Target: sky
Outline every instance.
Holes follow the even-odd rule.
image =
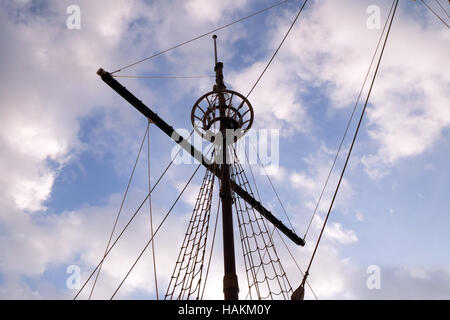
[[[95,71],[101,67],[110,72],[275,3],[271,1],[236,0],[229,3],[217,0],[155,1],[132,0],[111,1],[1,0],[0,5],[1,72],[0,105],[0,243],[0,297],[4,299],[72,299],[77,290],[67,286],[71,266],[78,266],[83,283],[102,257],[148,121],[100,80]],[[350,161],[308,280],[318,299],[450,299],[449,211],[450,169],[448,162],[450,154],[449,62],[450,34],[447,28],[419,2],[400,1],[385,52]],[[388,1],[309,0],[288,38],[249,99],[256,113],[252,130],[279,130],[279,165],[270,176],[297,234],[304,235],[356,100],[392,2]],[[230,89],[247,94],[285,34],[302,2],[292,0],[267,12],[217,32],[219,58],[224,64],[225,85]],[[196,99],[213,88],[213,78],[181,79],[143,79],[119,78],[120,82],[175,128],[191,132],[190,113]],[[121,75],[214,75],[213,43],[210,35],[120,72]],[[204,172],[200,170],[155,239],[159,298],[164,295]],[[148,202],[104,264],[93,297],[108,300],[150,237]],[[303,271],[308,263],[331,200],[356,124],[354,120],[306,239],[306,247],[288,245]],[[151,196],[155,224],[161,220],[195,169],[194,163],[173,165]],[[115,299],[156,299],[151,250],[146,251]],[[118,224],[121,230],[148,191],[147,148],[145,144]],[[151,183],[155,182],[171,159],[175,144],[154,126],[150,126]],[[264,205],[285,223],[289,224],[265,174],[259,165],[252,165]],[[221,241],[216,242],[205,298],[222,299]],[[303,278],[278,237],[275,242],[294,290]],[[80,7],[80,29],[70,29],[67,25],[71,4]],[[237,263],[242,298],[246,291],[240,247],[236,245]],[[379,8],[381,29],[368,27],[372,6]],[[379,272],[379,287],[368,286],[374,265]],[[432,1],[427,1],[445,19],[445,13]],[[308,288],[305,299],[315,299]],[[440,0],[449,13],[448,2]]]

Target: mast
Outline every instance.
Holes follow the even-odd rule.
[[[215,68],[216,82],[212,91],[206,93],[197,100],[191,111],[191,121],[195,131],[210,143],[216,144],[213,159],[209,159],[200,151],[192,145],[168,124],[114,78],[112,74],[100,68],[97,73],[102,80],[167,135],[176,143],[213,174],[208,176],[207,183],[210,183],[212,176],[216,176],[221,182],[220,198],[222,205],[223,250],[224,266],[223,289],[225,300],[239,300],[239,288],[236,270],[233,222],[233,206],[238,200],[240,204],[236,210],[240,231],[243,223],[264,223],[258,220],[255,215],[251,220],[248,216],[245,221],[239,221],[239,214],[249,214],[249,209],[259,212],[261,216],[271,223],[297,245],[304,246],[306,242],[286,226],[259,202],[254,197],[253,193],[242,182],[242,167],[238,173],[230,163],[233,157],[228,152],[229,147],[248,132],[253,124],[254,116],[253,107],[247,98],[240,93],[226,88],[223,79],[223,63],[218,61],[217,56],[216,36],[213,36],[214,40]],[[267,234],[271,242],[266,226],[264,231],[250,234],[243,239],[241,233],[241,242],[250,238],[254,240]],[[286,275],[282,268],[278,270],[272,280],[278,281]],[[177,290],[181,290],[182,295],[187,289],[189,298],[191,287],[180,286],[176,281]],[[274,251],[274,258],[269,258],[272,266],[280,262]],[[184,270],[186,276],[194,277],[195,269]],[[258,287],[259,283],[255,278],[254,283],[249,283],[249,287]],[[285,294],[290,290],[281,288],[281,294]],[[172,289],[166,297],[173,298]],[[261,256],[259,266],[264,269]],[[258,267],[251,260],[251,268]],[[232,196],[232,190],[235,192],[236,200]],[[241,208],[241,201],[247,204]],[[251,252],[247,251],[243,254],[248,256]],[[258,252],[269,248],[262,249],[258,247]],[[254,226],[260,228],[259,224]]]
[[[227,142],[227,130],[230,129],[229,123],[226,119],[226,103],[223,91],[226,87],[223,81],[223,63],[217,61],[217,48],[216,43],[217,35],[212,36],[214,40],[215,62],[216,84],[213,90],[218,94],[220,121],[220,132],[222,136],[221,155],[222,160],[221,169],[221,185],[220,196],[222,204],[223,249],[224,261],[223,291],[225,300],[238,300],[238,294],[239,290],[235,259],[233,222],[232,199],[230,177],[230,170],[228,160],[228,144],[233,142]]]

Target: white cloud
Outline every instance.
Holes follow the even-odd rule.
[[[302,200],[306,202],[307,208],[312,212],[316,206],[318,200],[330,170],[332,163],[332,159],[333,151],[322,146],[317,152],[302,160],[307,164],[307,169],[300,172],[295,171],[289,174],[291,185],[300,192],[302,196]],[[329,178],[327,187],[322,197],[321,202],[318,208],[318,213],[323,213],[327,212],[336,187],[339,179],[340,173],[337,165]],[[352,186],[347,179],[343,178],[334,207],[346,208],[354,193]],[[339,165],[339,160],[336,164]]]
[[[242,0],[230,2],[224,2],[219,0],[209,1],[206,2],[201,0],[190,0],[185,2],[184,6],[188,14],[192,17],[197,20],[211,22],[216,22],[220,20],[223,15],[234,11],[238,9],[241,10],[245,9],[248,2],[247,0]]]
[[[164,48],[174,43],[168,43],[167,38],[184,40],[198,30],[206,28],[206,21],[200,21],[179,8],[177,3],[156,3],[148,5],[138,1],[123,1],[101,2],[81,1],[79,5],[82,13],[82,30],[69,30],[65,27],[66,9],[64,2],[51,2],[48,11],[49,17],[35,14],[30,10],[30,2],[14,6],[6,6],[2,13],[1,25],[3,41],[11,44],[0,54],[6,58],[1,60],[2,73],[0,77],[4,86],[0,97],[3,103],[0,112],[1,123],[0,144],[6,156],[0,160],[2,167],[11,169],[1,178],[4,185],[4,196],[15,201],[17,207],[31,211],[45,210],[45,201],[49,198],[58,170],[83,148],[78,138],[80,119],[98,110],[106,115],[103,129],[122,133],[124,124],[130,129],[130,133],[135,130],[136,114],[132,109],[116,108],[124,102],[107,89],[94,72],[101,66],[112,68],[142,57],[157,48]],[[205,56],[211,53],[205,50],[194,51],[192,47],[180,51],[193,55],[192,64],[187,65],[178,60],[174,65],[185,65],[186,74],[203,73],[213,65],[204,65]],[[132,84],[139,97],[148,99],[155,94],[136,82]],[[154,68],[152,63],[138,65],[129,72],[137,72]],[[145,33],[140,23],[133,29],[128,29],[128,25],[140,18],[145,20]],[[191,30],[182,29],[179,23],[181,16],[185,22],[192,19]],[[135,144],[128,135],[120,134],[113,138],[126,140],[123,145]],[[220,13],[236,10],[241,2],[232,8],[224,6],[214,12]],[[99,136],[96,151],[103,150],[102,142],[103,136]],[[192,90],[192,85],[182,84],[180,90]],[[160,15],[171,17],[163,22],[155,18]],[[228,41],[227,31],[223,33],[222,41]],[[185,32],[175,32],[173,26],[177,26]],[[113,107],[116,116],[107,116]],[[233,32],[229,38],[237,37],[240,32]],[[145,43],[137,38],[147,36]],[[14,15],[20,15],[22,20],[15,20]],[[128,49],[133,46],[132,57]],[[153,32],[159,25],[158,34]]]
[[[344,228],[341,223],[329,221],[328,222],[324,232],[324,239],[328,240],[332,243],[342,244],[346,245],[351,244],[358,242],[358,238],[356,235],[355,231]],[[318,216],[316,216],[314,220],[314,228],[313,232],[317,233],[322,227],[325,220]],[[316,236],[314,235],[309,238],[316,238]]]
[[[417,21],[414,15],[399,8],[385,52],[379,74],[371,96],[367,117],[370,137],[377,143],[378,149],[376,153],[363,158],[369,174],[373,179],[382,177],[390,165],[403,158],[417,155],[429,149],[441,138],[443,130],[450,126],[450,111],[448,107],[450,80],[450,76],[441,70],[449,69],[449,61],[446,57],[449,47],[449,33],[430,15],[424,24]],[[351,107],[355,101],[377,42],[380,31],[369,30],[366,26],[366,9],[370,2],[332,1],[315,2],[301,18],[277,58],[283,61],[284,69],[279,66],[272,66],[273,70],[269,70],[271,76],[279,82],[277,69],[282,69],[283,77],[288,83],[276,97],[283,101],[299,87],[308,85],[323,90],[335,108]],[[281,115],[294,115],[298,111],[300,116],[292,122],[285,120],[284,125],[296,128],[304,110],[294,103],[281,103]],[[276,34],[281,34],[287,27],[289,14],[287,14],[277,22]],[[389,8],[388,3],[382,3],[382,16],[386,16]],[[298,76],[298,81],[291,81]]]
[[[1,124],[0,143],[7,157],[2,157],[2,167],[10,168],[2,177],[6,197],[13,200],[18,208],[33,211],[45,209],[42,204],[48,199],[58,168],[66,164],[72,154],[82,147],[77,136],[79,128],[79,119],[94,110],[94,100],[98,104],[111,102],[110,96],[104,97],[100,94],[101,83],[95,73],[99,63],[114,59],[112,52],[113,42],[118,43],[118,29],[109,28],[110,36],[114,36],[114,41],[104,34],[96,32],[91,27],[89,16],[97,14],[101,17],[106,17],[112,12],[118,12],[113,4],[105,8],[95,4],[82,4],[86,30],[69,31],[60,20],[65,21],[65,10],[59,2],[50,8],[55,11],[55,15],[48,18],[32,14],[26,5],[20,9],[9,8],[2,11],[2,40],[10,43],[2,54],[10,58],[1,60],[2,73],[0,77],[5,85],[1,93],[2,107],[0,111]],[[120,17],[116,17],[115,25],[123,30]],[[20,12],[23,21],[15,21],[14,16]]]
[[[296,87],[292,85],[295,81],[294,75],[290,72],[288,64],[274,63],[267,72],[271,74],[263,78],[250,96],[249,99],[257,115],[256,128],[267,128],[280,129],[280,136],[286,136],[291,135],[296,132],[307,132],[310,126],[310,120],[307,114],[305,107],[299,98],[299,91]],[[266,65],[267,61],[260,62],[258,61],[242,71],[231,74],[230,81],[235,89],[237,88],[246,95],[259,76]]]
[[[2,194],[0,198],[2,230],[1,238],[6,245],[1,249],[2,262],[0,266],[4,285],[0,290],[2,297],[36,298],[55,297],[70,298],[71,294],[60,288],[54,288],[42,278],[47,270],[68,264],[81,264],[84,273],[97,263],[106,245],[106,237],[113,219],[109,214],[116,211],[118,203],[116,198],[103,207],[86,206],[72,212],[58,213],[44,213],[45,202],[49,199],[57,173],[70,161],[76,161],[77,154],[87,148],[79,142],[80,119],[99,110],[106,114],[102,128],[94,128],[92,146],[95,152],[110,151],[111,147],[103,138],[107,135],[116,139],[115,145],[134,145],[136,116],[134,110],[116,107],[124,102],[106,89],[95,73],[99,66],[117,66],[148,54],[151,49],[167,47],[167,39],[180,37],[184,40],[198,30],[204,30],[206,25],[201,21],[192,24],[192,30],[175,31],[172,26],[179,26],[180,16],[187,23],[195,18],[178,9],[178,3],[158,3],[147,5],[138,1],[91,2],[83,1],[79,3],[82,13],[82,29],[71,31],[65,28],[66,8],[62,2],[51,2],[45,17],[30,10],[30,2],[5,7],[1,12],[2,40],[10,44],[1,51],[2,82],[0,118],[0,145],[2,152],[0,164],[4,170],[0,179]],[[131,263],[149,233],[147,218],[132,231],[130,241],[116,249],[109,264],[105,264],[97,297],[108,297]],[[137,18],[153,18],[163,14],[157,9],[162,6],[173,19],[164,21],[170,28],[146,38],[146,42],[138,42],[138,35],[142,30],[139,25],[131,31],[127,26]],[[151,262],[140,264],[128,281],[121,298],[138,289],[152,293],[153,279],[150,273]],[[184,231],[185,223],[176,223],[177,228],[172,228],[162,233],[157,242],[164,248],[172,245]],[[159,257],[163,265],[172,265],[176,251],[163,249]],[[206,70],[203,57],[199,55],[186,69],[189,75],[189,69],[199,72],[199,66]],[[22,276],[43,280],[36,290],[31,290],[27,282],[22,280]],[[153,94],[138,83],[134,86],[140,97],[149,98]],[[161,268],[160,277],[168,280],[172,268]],[[152,64],[135,67],[134,72],[152,69]],[[181,90],[192,90],[192,85],[182,85]],[[122,134],[124,125],[128,127],[127,135]],[[223,32],[222,40],[227,41],[227,32]],[[238,36],[236,27],[230,38]],[[117,116],[108,115],[112,107]],[[132,43],[134,49],[131,57],[129,47]],[[222,6],[224,10],[233,11],[228,7]],[[205,56],[211,52],[201,51]],[[29,216],[28,211],[37,213]],[[162,288],[167,284],[162,280]]]
[[[354,231],[352,230],[345,230],[340,223],[335,223],[335,222],[328,225],[325,231],[325,236],[339,243],[344,244],[349,244],[354,243],[358,241],[358,239]]]

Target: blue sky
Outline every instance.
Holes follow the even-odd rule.
[[[1,157],[0,238],[5,245],[0,251],[0,297],[5,298],[72,298],[75,291],[66,288],[66,266],[79,264],[84,280],[102,255],[147,124],[144,118],[101,81],[95,73],[99,66],[111,71],[265,7],[274,2],[241,0],[226,4],[220,1],[16,1],[1,1],[0,38],[8,45],[1,49],[0,134]],[[450,156],[449,61],[446,55],[450,46],[448,29],[419,2],[401,1],[368,109],[326,232],[308,280],[320,299],[379,299],[450,298],[449,218]],[[249,98],[255,110],[254,129],[280,129],[279,172],[271,177],[296,230],[303,236],[340,141],[381,31],[367,28],[368,6],[379,5],[383,25],[392,2],[388,1],[310,1],[270,68]],[[300,2],[293,1],[218,32],[218,50],[228,88],[246,94],[273,53],[295,15]],[[175,128],[191,130],[190,115],[193,103],[212,87],[213,78],[172,80],[120,78],[121,82]],[[213,45],[209,36],[123,71],[122,75],[213,75]],[[200,171],[156,240],[161,295],[167,284],[195,197],[204,172]],[[103,269],[95,297],[108,299],[149,237],[148,206]],[[195,167],[191,164],[173,166],[152,197],[155,219],[159,222]],[[120,292],[117,298],[155,298],[151,255],[148,251]],[[290,246],[303,269],[306,265],[331,198],[350,140],[349,136],[303,249]],[[150,127],[152,181],[156,180],[171,158],[174,145],[158,128]],[[147,192],[146,149],[145,147],[119,225],[123,225]],[[286,223],[286,219],[265,175],[255,166],[256,180],[266,206]],[[222,282],[220,243],[215,249],[211,278],[206,293],[209,298],[221,298],[221,292],[212,284]],[[73,3],[81,8],[81,30],[66,29],[67,7]],[[366,289],[367,266],[378,265],[381,271],[381,290]],[[283,262],[295,288],[302,279],[286,252],[282,252]],[[245,288],[244,276],[240,274],[241,288]]]

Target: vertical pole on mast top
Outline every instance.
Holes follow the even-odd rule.
[[[223,63],[218,61],[217,56],[216,35],[213,36],[214,42],[215,63],[216,83],[214,90],[218,93],[220,117],[221,117],[220,126],[220,131],[222,135],[222,146],[221,183],[220,197],[222,204],[222,216],[223,238],[224,270],[223,286],[224,300],[238,300],[238,294],[239,290],[236,272],[233,223],[232,200],[230,174],[229,164],[227,160],[228,156],[226,136],[227,124],[225,120],[226,102],[222,90],[226,89],[223,80]]]
[[[217,47],[216,43],[217,35],[213,35],[214,43],[214,48],[215,60],[215,64],[216,66],[218,62],[217,53]]]

